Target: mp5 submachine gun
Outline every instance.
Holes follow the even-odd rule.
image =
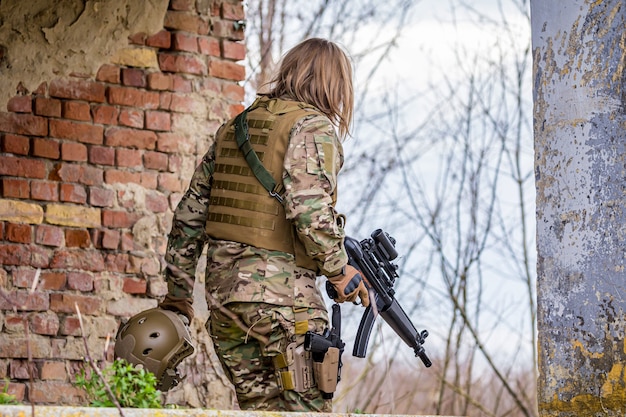
[[[356,268],[363,274],[370,293],[370,305],[366,308],[359,325],[353,349],[353,356],[364,358],[366,354],[369,339],[377,314],[381,315],[383,319],[407,345],[411,347],[427,368],[433,364],[426,354],[423,345],[428,334],[428,330],[417,331],[410,319],[394,297],[395,292],[393,287],[398,276],[397,266],[391,262],[398,256],[395,246],[395,240],[380,228],[371,233],[371,238],[364,239],[360,242],[350,237],[345,237],[345,245],[349,258],[349,264]],[[372,291],[374,296],[372,301]]]

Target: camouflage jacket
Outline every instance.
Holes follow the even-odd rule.
[[[206,287],[216,302],[223,304],[234,301],[264,302],[281,305],[325,308],[315,281],[316,277],[313,271],[296,267],[294,258],[292,254],[258,248],[235,242],[212,240],[204,229],[208,212],[215,155],[213,146],[206,154],[194,173],[189,187],[176,209],[168,242],[166,256],[167,267],[165,272],[170,294],[179,297],[191,297],[196,266],[204,247],[208,242]],[[284,202],[287,218],[291,219],[298,236],[304,244],[309,256],[315,260],[324,275],[336,274],[347,262],[347,255],[343,246],[345,234],[333,205],[331,194],[336,193],[337,175],[343,163],[342,147],[329,120],[321,115],[311,115],[303,118],[295,124],[290,134],[290,140],[284,161],[283,183],[285,187]],[[306,143],[316,139],[332,143],[331,153],[326,146],[320,153],[314,143]]]

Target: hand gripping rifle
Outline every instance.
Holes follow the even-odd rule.
[[[358,269],[364,276],[367,286],[373,290],[374,300],[370,299],[370,305],[366,309],[361,320],[356,337],[353,350],[353,356],[364,358],[370,336],[377,314],[381,315],[383,319],[407,345],[411,347],[427,368],[433,364],[426,354],[423,345],[428,334],[427,330],[418,332],[394,296],[395,292],[393,286],[398,275],[397,266],[391,262],[398,254],[395,248],[395,240],[379,228],[371,234],[371,238],[365,239],[360,242],[350,237],[345,237],[345,245],[349,258],[349,264]]]

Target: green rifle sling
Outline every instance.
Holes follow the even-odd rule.
[[[257,179],[269,193],[270,195],[278,200],[282,204],[283,200],[281,195],[276,190],[277,186],[276,182],[269,172],[264,167],[250,143],[249,138],[247,116],[248,109],[246,109],[235,118],[234,122],[236,139],[238,147],[243,154],[246,161]]]

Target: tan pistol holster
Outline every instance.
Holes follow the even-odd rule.
[[[325,354],[322,362],[313,362],[314,370],[314,376],[318,389],[324,393],[331,394],[335,392],[337,387],[338,382],[340,355],[340,349],[331,346]]]
[[[278,355],[273,358],[278,384],[281,390],[292,390],[298,392],[304,392],[314,386],[313,369],[313,362],[311,353],[304,349],[304,343],[298,344],[295,342],[288,345],[285,353]]]

